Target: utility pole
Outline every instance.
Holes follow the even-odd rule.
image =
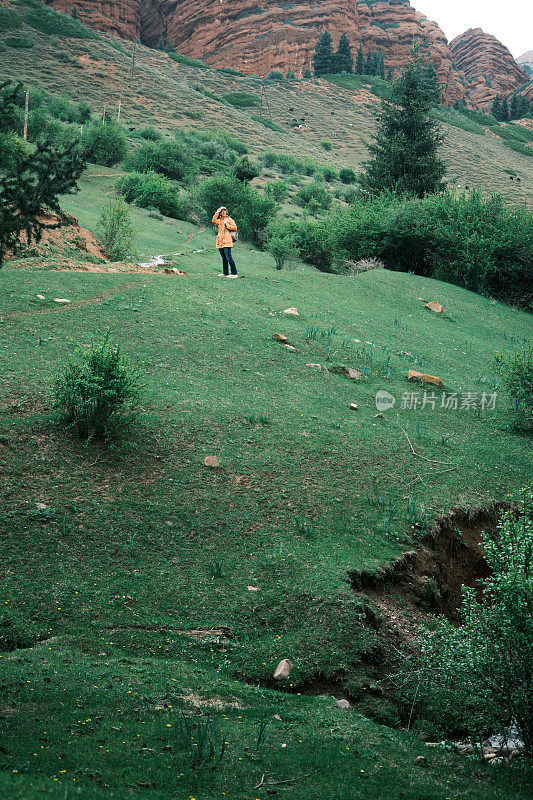
[[[24,141],[27,141],[28,125],[29,101],[29,87],[26,91],[25,100],[24,123],[24,128],[23,137]]]

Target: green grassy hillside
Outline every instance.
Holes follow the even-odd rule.
[[[329,276],[304,267],[278,273],[269,256],[240,243],[234,251],[242,278],[221,282],[213,235],[182,221],[158,220],[137,209],[134,219],[144,254],[179,253],[173,260],[187,275],[51,271],[42,256],[10,263],[2,272],[2,405],[0,443],[3,475],[2,607],[48,643],[3,656],[5,697],[0,710],[5,796],[68,796],[79,783],[84,797],[124,797],[141,788],[145,797],[250,798],[263,773],[282,783],[287,798],[429,798],[522,796],[522,778],[439,751],[431,753],[430,771],[411,766],[423,745],[419,740],[368,721],[362,712],[394,724],[395,711],[371,689],[362,699],[360,688],[380,676],[374,664],[380,637],[365,621],[366,600],[349,588],[349,571],[376,571],[414,544],[439,515],[457,506],[467,511],[492,505],[524,482],[531,462],[528,440],[512,431],[506,399],[500,394],[495,410],[439,408],[402,409],[402,392],[423,392],[405,380],[410,367],[441,377],[448,391],[481,394],[494,391],[493,354],[521,346],[531,331],[529,315],[452,286],[408,274],[378,270],[355,277]],[[54,377],[70,357],[107,334],[121,346],[146,383],[139,431],[119,450],[77,443],[52,424],[50,397]],[[65,207],[91,226],[107,189],[105,179],[87,178],[79,195],[65,200]],[[198,758],[197,746],[208,711],[212,712],[215,748],[228,741],[219,765]],[[296,665],[280,693],[268,688],[275,665],[286,656]],[[375,394],[384,388],[397,398],[395,408],[376,418]],[[356,382],[334,372],[338,362],[369,374]],[[354,710],[337,709],[332,697],[359,696]],[[442,317],[430,313],[421,301],[436,299],[445,306]],[[276,332],[286,335],[294,351],[271,339]],[[202,460],[217,455],[221,467],[209,470]],[[424,461],[412,454],[398,419]],[[282,315],[289,306],[297,306],[300,317]],[[37,776],[62,783],[57,792]],[[327,695],[303,699],[294,692]],[[58,307],[54,297],[72,301]]]
[[[256,154],[270,148],[310,157],[317,161],[337,166],[358,165],[366,158],[365,140],[373,129],[371,112],[386,88],[377,78],[365,84],[359,77],[335,77],[337,85],[322,79],[303,81],[274,81],[239,76],[175,61],[167,54],[137,45],[134,54],[133,43],[89,32],[90,38],[65,37],[63,23],[52,22],[46,14],[46,25],[35,9],[35,0],[21,0],[17,4],[2,0],[2,9],[16,8],[20,21],[20,28],[0,30],[1,60],[0,77],[23,81],[32,87],[42,87],[49,92],[88,102],[96,113],[104,111],[116,115],[121,100],[121,119],[127,124],[149,124],[170,132],[185,128],[204,130],[223,127],[239,137]],[[531,205],[533,196],[533,166],[531,156],[511,149],[492,129],[475,125],[457,112],[449,111],[442,118],[447,138],[442,152],[448,166],[448,177],[462,185],[502,193],[515,203]],[[255,95],[258,106],[238,109],[224,102],[224,96],[236,92]],[[4,43],[15,34],[27,40],[33,47],[10,47]],[[324,138],[334,143],[334,150],[327,154],[319,145]],[[293,130],[294,124],[305,125],[302,131]]]

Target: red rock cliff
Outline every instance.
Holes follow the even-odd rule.
[[[469,30],[452,41],[450,45],[455,67],[465,74],[468,84],[468,96],[472,105],[484,107],[488,107],[497,94],[508,95],[528,81],[528,77],[526,71],[516,63],[511,53],[498,39],[479,28]]]

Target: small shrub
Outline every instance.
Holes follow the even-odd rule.
[[[268,80],[277,81],[283,81],[284,77],[283,73],[277,70],[271,70],[266,76]]]
[[[126,134],[122,126],[113,120],[105,123],[94,121],[84,132],[82,143],[83,150],[88,161],[105,166],[112,166],[121,162],[126,155],[128,147]]]
[[[252,180],[260,174],[261,170],[259,166],[248,158],[248,156],[241,156],[236,162],[233,168],[234,173],[238,180],[243,182]]]
[[[334,181],[337,177],[337,173],[335,169],[329,166],[323,166],[322,173],[326,182],[330,182]]]
[[[284,268],[287,264],[295,262],[298,258],[298,251],[293,241],[287,237],[283,238],[275,237],[269,240],[266,248],[274,259],[277,269],[280,270]]]
[[[26,5],[30,5],[30,10],[25,16],[25,23],[29,26],[45,34],[54,35],[65,37],[85,39],[97,39],[98,35],[92,30],[88,28],[77,19],[75,19],[68,15],[56,11],[39,2],[27,2]]]
[[[308,68],[306,68],[303,73],[303,78],[307,80],[311,79],[313,76],[311,70]]]
[[[271,130],[284,133],[285,129],[281,126],[270,119],[257,115],[251,113],[251,119],[263,125]]]
[[[277,153],[273,151],[266,151],[260,158],[266,168],[270,169],[276,165],[277,161]]]
[[[273,198],[277,202],[282,202],[287,196],[289,191],[289,187],[286,181],[282,180],[276,180],[268,183],[265,187],[265,193],[269,196]]]
[[[126,168],[139,172],[155,171],[173,180],[183,180],[191,164],[191,158],[185,147],[179,142],[168,140],[161,140],[156,142],[150,141],[128,154],[125,163]]]
[[[36,643],[38,638],[38,633],[34,624],[29,620],[23,618],[16,613],[8,612],[0,612],[0,652],[11,651],[30,647]]]
[[[0,32],[20,28],[22,25],[23,19],[19,14],[12,10],[7,8],[0,8]]]
[[[159,131],[151,126],[144,126],[132,132],[130,135],[135,138],[140,138],[145,139],[151,141],[159,141],[163,138],[163,134]]]
[[[99,347],[92,346],[87,353],[83,354],[81,361],[70,361],[56,381],[54,393],[54,403],[61,415],[61,422],[82,439],[106,439],[121,436],[134,420],[134,404],[140,398],[141,390],[138,379],[125,362],[118,347],[110,347],[106,341]]]
[[[333,145],[331,141],[327,140],[321,140],[320,145],[323,149],[327,151],[331,151],[333,149]]]
[[[345,202],[349,204],[356,202],[360,194],[358,189],[352,187],[348,189],[345,193],[344,198]]]
[[[228,74],[232,76],[239,77],[244,77],[244,73],[242,73],[230,67],[223,67],[221,68],[216,68],[216,71],[224,74]]]
[[[261,99],[257,95],[246,92],[234,92],[223,95],[223,100],[236,108],[247,108],[259,106],[261,103]]]
[[[330,208],[333,200],[332,194],[322,185],[316,181],[299,189],[296,195],[296,203],[302,207],[307,208],[311,213],[316,214],[317,212],[326,210]]]
[[[177,219],[184,218],[185,210],[178,191],[170,181],[162,175],[153,171],[145,173],[132,172],[119,179],[116,185],[117,190],[122,194],[128,203],[134,203],[141,208],[156,209],[166,216]]]
[[[16,160],[19,155],[27,154],[28,150],[27,146],[22,139],[15,134],[10,132],[4,133],[0,132],[0,169],[5,169],[14,166]]]
[[[179,63],[198,68],[211,70],[213,68],[203,62],[199,60],[194,59],[181,54],[174,51],[169,51],[168,55],[171,59]]]
[[[112,260],[125,260],[135,257],[135,232],[127,204],[120,198],[115,198],[102,211],[98,224],[98,232],[104,254]]]
[[[357,274],[376,269],[384,269],[385,265],[379,259],[373,258],[369,258],[367,259],[362,259],[356,262],[350,261],[345,262],[345,271],[353,274]]]
[[[26,37],[6,37],[5,43],[8,47],[22,49],[29,49],[34,46],[34,42]]]
[[[506,389],[513,401],[516,418],[516,426],[527,430],[533,428],[533,346],[529,345],[518,352],[513,354],[500,354],[495,359],[495,367],[502,384]]]
[[[339,177],[342,183],[347,184],[352,184],[356,182],[356,174],[354,170],[350,168],[342,168],[339,172]]]

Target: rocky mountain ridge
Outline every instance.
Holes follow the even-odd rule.
[[[74,8],[79,18],[89,26],[130,39],[139,38],[143,44],[157,48],[159,41],[171,42],[178,52],[217,67],[230,67],[247,74],[266,74],[272,70],[287,71],[290,67],[299,77],[311,64],[318,36],[328,28],[336,45],[342,32],[347,34],[354,52],[360,44],[365,52],[379,50],[383,51],[386,69],[397,75],[407,61],[414,40],[419,42],[422,55],[432,61],[443,86],[443,98],[448,104],[463,98],[469,105],[485,107],[497,93],[504,94],[512,92],[527,81],[527,75],[498,40],[478,29],[463,34],[450,45],[441,29],[414,8],[408,0],[302,0],[291,2],[279,0],[239,0],[229,6],[225,0],[47,0],[58,9],[71,14]]]

